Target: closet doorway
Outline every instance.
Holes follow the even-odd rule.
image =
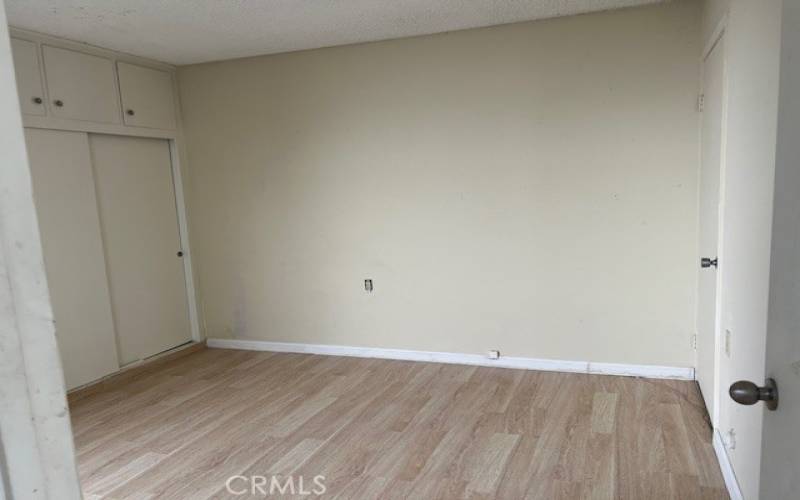
[[[94,381],[127,365],[191,341],[187,296],[169,140],[28,128],[26,135],[41,236],[58,340],[68,388],[73,388]]]

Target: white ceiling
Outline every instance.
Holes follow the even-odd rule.
[[[435,33],[653,3],[661,0],[5,0],[8,18],[12,26],[41,32],[179,65],[263,54],[267,54]]]

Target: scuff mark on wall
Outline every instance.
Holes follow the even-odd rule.
[[[235,303],[233,314],[232,335],[235,338],[247,337],[247,295],[245,287],[241,277],[238,277],[236,282]]]

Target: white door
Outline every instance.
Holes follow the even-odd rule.
[[[704,61],[703,84],[703,110],[701,130],[701,160],[699,222],[699,258],[713,260],[717,259],[720,210],[719,202],[724,101],[724,36],[717,43]],[[718,400],[717,379],[718,332],[717,281],[718,275],[716,265],[707,261],[699,262],[697,328],[697,378],[713,424],[717,423]]]
[[[91,382],[118,370],[117,351],[100,226],[97,209],[88,134],[79,132],[33,129],[26,129],[25,133],[32,179],[32,183],[58,343],[67,387],[72,388]]]
[[[764,412],[762,440],[762,456],[759,499],[765,500],[800,499],[800,142],[797,135],[800,130],[800,32],[800,5],[796,2],[784,2],[781,53],[781,72],[776,157],[774,212],[771,256],[770,295],[766,350],[766,377],[774,379],[777,385],[779,400],[774,412],[766,410],[763,406],[746,409],[752,412]],[[762,387],[764,380],[753,380],[758,385]]]
[[[114,317],[121,363],[125,365],[191,341],[183,266],[171,165],[170,146],[167,140],[101,135],[90,135],[100,216],[105,246]]]

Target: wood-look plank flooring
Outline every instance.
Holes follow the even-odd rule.
[[[339,357],[207,349],[186,356],[72,402],[71,411],[80,474],[86,498],[186,499],[253,498],[250,494],[235,496],[226,490],[225,482],[232,475],[304,478],[307,490],[314,488],[313,477],[324,474],[325,498],[357,499],[432,498],[575,499],[728,499],[714,454],[697,385],[688,382]]]

